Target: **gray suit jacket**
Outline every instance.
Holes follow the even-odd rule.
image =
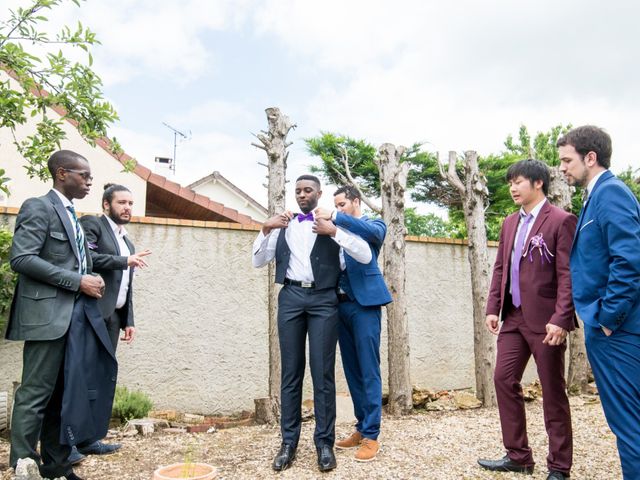
[[[80,287],[81,275],[78,271],[80,259],[75,239],[75,229],[60,199],[55,192],[51,191],[47,195],[37,198],[30,198],[24,202],[18,214],[10,255],[10,267],[19,274],[12,304],[6,338],[12,340],[52,340],[62,337],[68,331],[75,299]],[[87,254],[87,270],[91,273],[92,263]]]
[[[108,318],[114,313],[123,274],[127,267],[127,257],[122,255],[115,235],[106,217],[102,214],[100,217],[92,216],[84,216],[80,220],[85,232],[93,265],[93,271],[100,274],[103,278],[105,283],[105,293],[98,301],[98,305],[104,318]],[[132,302],[133,267],[129,271],[129,287],[125,305],[121,308],[124,310],[120,327],[134,326],[134,320]],[[132,254],[136,252],[134,246],[126,235],[124,240]]]

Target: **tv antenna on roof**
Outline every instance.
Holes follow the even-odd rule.
[[[172,131],[173,131],[174,137],[173,154],[173,158],[172,162],[169,162],[169,169],[175,173],[176,158],[177,142],[178,135],[184,138],[184,140],[188,140],[191,136],[191,130],[186,134],[165,122],[161,123]]]

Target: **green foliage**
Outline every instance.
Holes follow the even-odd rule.
[[[635,170],[631,167],[628,167],[627,169],[617,175],[619,179],[623,181],[630,189],[640,202],[640,183],[638,183],[640,179],[640,169]]]
[[[132,419],[137,419],[146,417],[153,406],[152,402],[148,396],[142,392],[138,391],[129,391],[125,386],[117,386],[115,394],[112,412],[112,417],[119,418],[122,422],[126,422]]]
[[[14,271],[10,268],[9,261],[9,257],[12,240],[12,233],[4,227],[0,227],[0,332],[3,331],[6,320],[9,313],[17,276]]]
[[[9,72],[22,88],[12,89],[10,81],[0,81],[0,128],[8,128],[11,132],[15,146],[26,161],[26,169],[29,176],[45,180],[49,175],[46,166],[46,161],[52,152],[59,148],[65,136],[62,126],[65,119],[71,119],[80,133],[93,146],[97,139],[107,135],[107,129],[118,117],[113,107],[102,98],[102,82],[91,68],[93,60],[89,49],[99,43],[94,33],[79,22],[74,29],[66,26],[52,39],[46,31],[47,18],[43,14],[68,1],[80,6],[80,0],[32,0],[27,8],[8,9],[8,19],[0,19],[0,67]],[[39,117],[35,132],[22,139],[16,137],[16,128],[26,123],[28,117]],[[71,62],[66,55],[71,48],[86,51],[85,62]],[[47,107],[62,107],[63,111],[62,119],[48,117]],[[7,193],[6,180],[0,171],[0,189]],[[45,50],[46,54],[38,56],[33,53]]]
[[[320,157],[322,162],[320,166],[312,166],[310,171],[321,175],[335,185],[344,185],[349,183],[347,177],[343,159],[347,159],[351,174],[357,181],[359,186],[366,195],[378,198],[380,190],[380,181],[378,168],[375,162],[377,152],[375,147],[363,140],[357,140],[343,135],[321,132],[319,137],[305,139],[308,152],[312,155]]]
[[[417,213],[416,208],[407,208],[405,211],[405,223],[409,235],[434,237],[439,238],[460,238],[460,224],[445,220],[438,216],[432,213],[424,215]]]
[[[317,173],[335,185],[344,185],[349,183],[344,161],[347,160],[350,174],[364,193],[373,199],[380,196],[380,183],[379,170],[376,163],[377,149],[371,144],[364,140],[357,140],[347,136],[325,132],[321,132],[320,136],[312,138],[305,139],[308,152],[312,155],[320,157],[322,162],[320,166],[311,166],[312,172]],[[437,169],[436,156],[430,153],[421,151],[421,144],[414,144],[405,151],[401,160],[410,164],[407,182],[407,189],[415,189],[422,176],[422,170]],[[423,188],[442,186],[442,182],[438,180],[432,184],[421,186]]]

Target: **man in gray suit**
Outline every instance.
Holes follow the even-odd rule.
[[[104,283],[101,277],[91,275],[92,266],[84,234],[76,215],[73,200],[83,198],[88,194],[92,181],[91,170],[88,161],[76,152],[62,150],[52,154],[48,161],[48,168],[53,178],[53,189],[45,196],[24,201],[17,218],[10,256],[10,267],[19,274],[12,305],[6,339],[24,341],[22,382],[15,395],[11,429],[10,465],[15,468],[18,459],[29,457],[38,463],[41,475],[46,478],[66,477],[71,480],[78,480],[67,460],[71,447],[60,443],[60,417],[64,380],[64,364],[66,340],[75,302],[81,294],[100,299],[104,290]],[[40,454],[36,449],[40,440]]]

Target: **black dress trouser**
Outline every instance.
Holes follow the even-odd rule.
[[[297,449],[301,426],[301,406],[305,365],[306,336],[308,332],[309,344],[309,361],[314,393],[315,432],[314,441],[317,447],[324,445],[333,446],[335,439],[336,399],[335,376],[335,359],[338,331],[338,301],[335,289],[324,289],[320,290],[289,285],[285,285],[279,293],[278,323],[281,360],[281,429],[283,442]]]

